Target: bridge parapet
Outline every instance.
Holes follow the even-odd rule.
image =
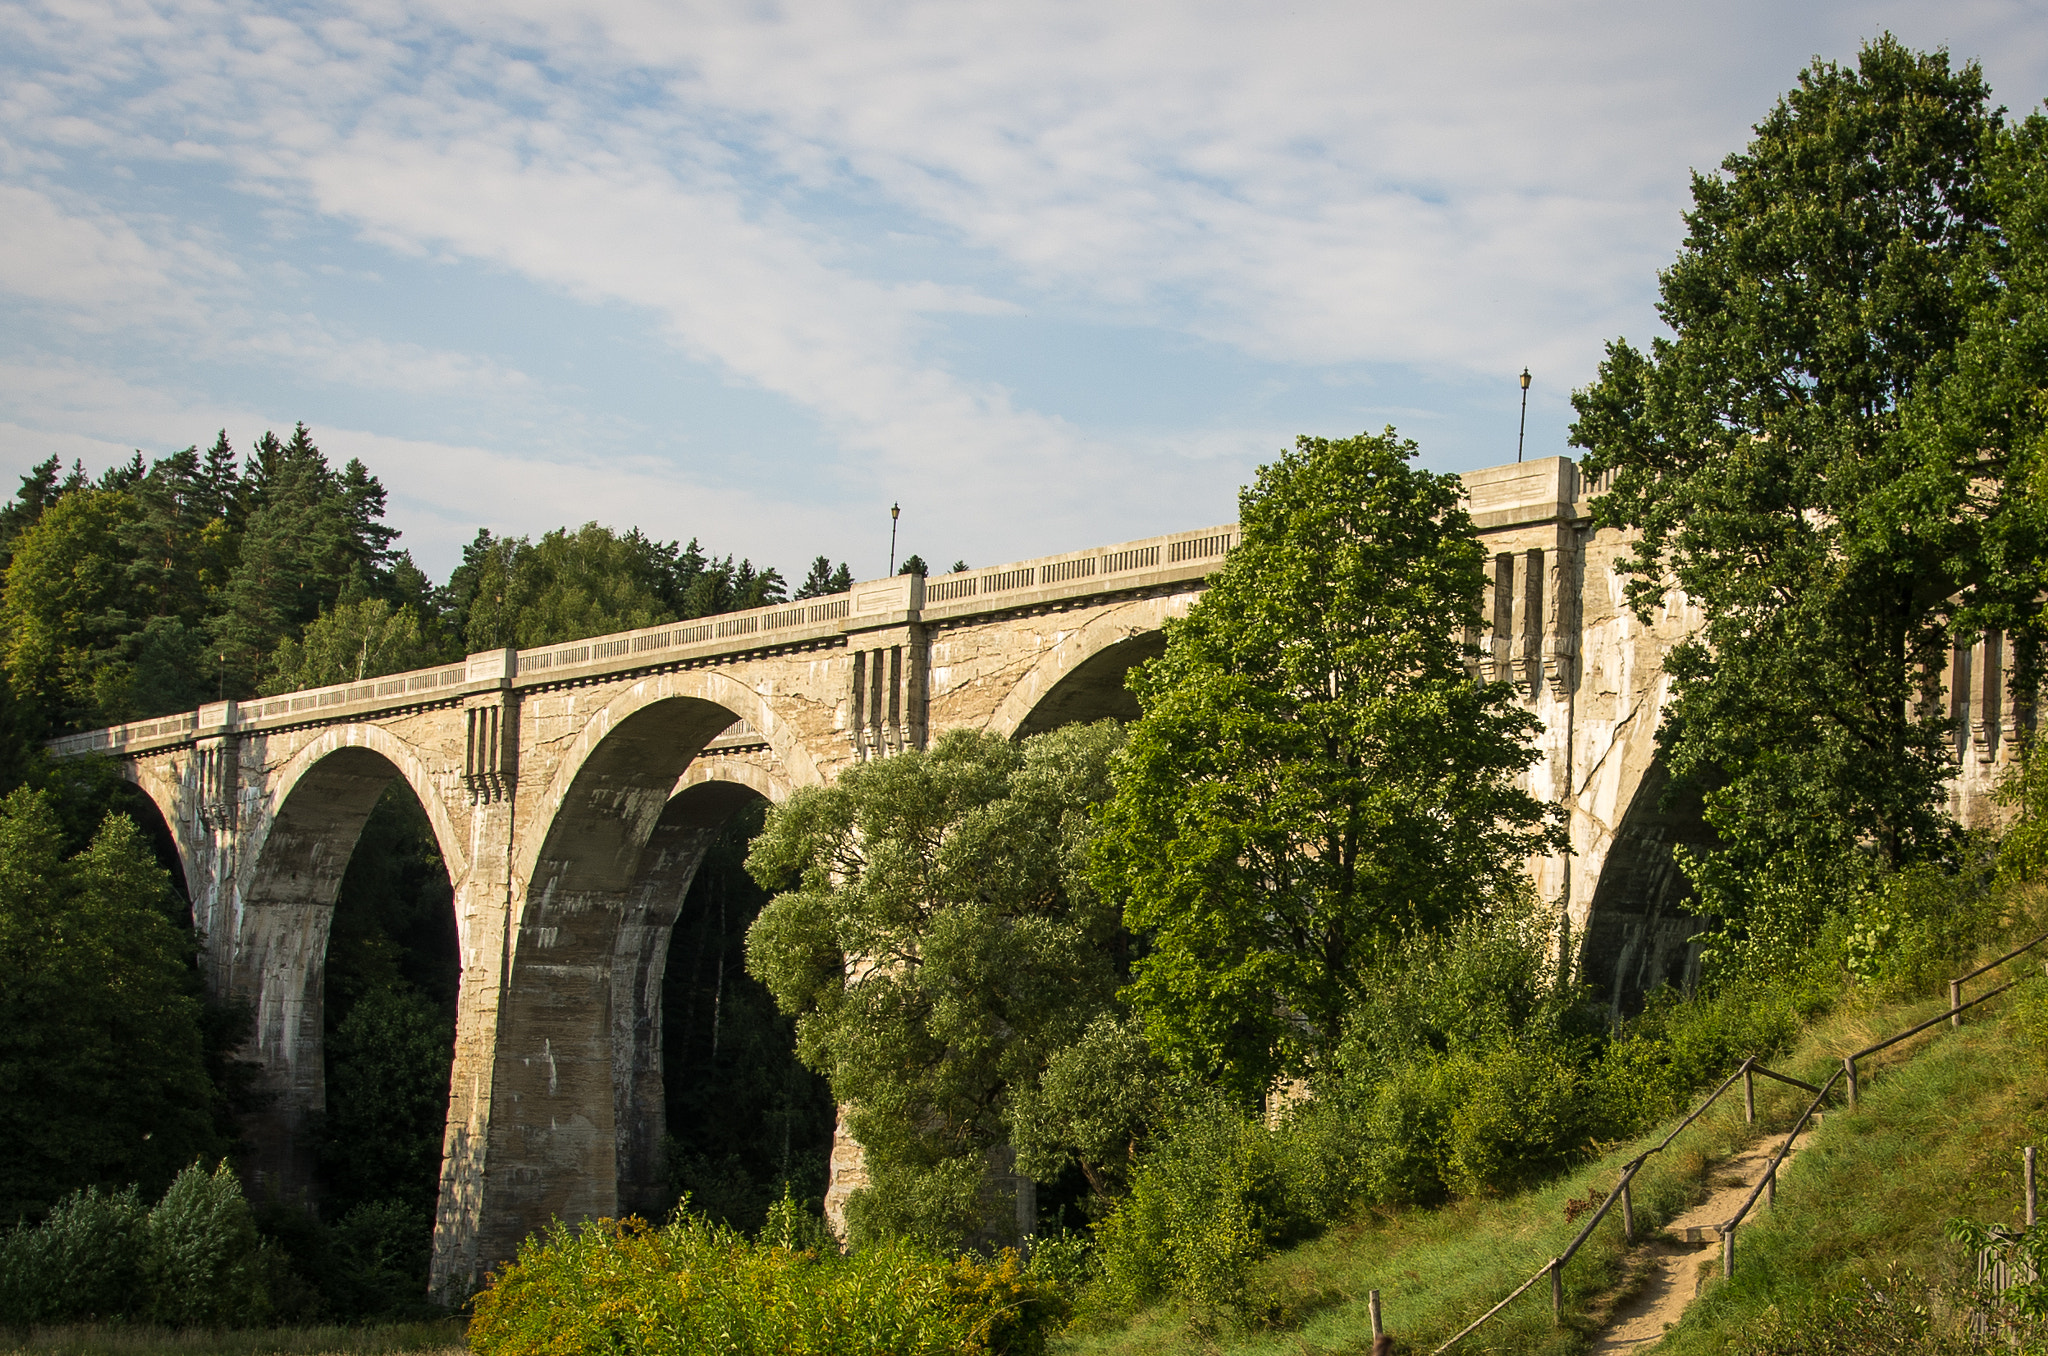
[[[955,623],[997,613],[1069,605],[1108,594],[1187,586],[1211,574],[1238,539],[1234,524],[1174,533],[937,577],[897,576],[858,583],[848,592],[521,650],[481,652],[457,663],[247,700],[207,704],[199,709],[53,739],[47,745],[54,757],[137,754],[185,745],[206,733],[269,731],[311,723],[360,720],[419,706],[446,703],[486,691],[542,687],[616,677],[637,670],[717,662],[757,653],[844,645],[851,634],[916,623]]]

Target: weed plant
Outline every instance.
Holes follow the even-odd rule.
[[[736,1356],[928,1356],[1036,1353],[1064,1320],[1066,1308],[1058,1282],[1008,1250],[991,1259],[942,1256],[909,1243],[883,1243],[844,1255],[813,1232],[796,1238],[772,1216],[762,1238],[752,1240],[722,1224],[681,1212],[659,1230],[639,1221],[602,1221],[573,1230],[559,1223],[532,1239],[475,1300],[469,1341],[477,1356],[549,1356],[564,1352],[664,1356],[713,1351]]]

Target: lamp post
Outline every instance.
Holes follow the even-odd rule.
[[[897,522],[900,517],[900,505],[892,502],[891,513],[892,524],[888,572],[892,577],[895,573],[895,554],[897,542]]]
[[[1522,393],[1520,424],[1518,432],[1517,463],[1521,463],[1523,459],[1523,447],[1526,430],[1526,412],[1528,391],[1531,383],[1531,374],[1525,366],[1520,375],[1519,380]]]

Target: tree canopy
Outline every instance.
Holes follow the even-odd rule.
[[[1372,966],[1406,933],[1437,929],[1519,892],[1524,858],[1562,846],[1554,815],[1513,782],[1534,759],[1535,718],[1514,705],[1510,684],[1473,680],[1464,637],[1479,626],[1483,555],[1455,478],[1411,468],[1416,446],[1388,432],[1340,440],[1303,437],[1240,497],[1240,544],[1183,620],[1168,622],[1165,655],[1135,671],[1130,684],[1142,711],[1118,760],[1096,880],[1148,942],[1128,992],[1157,1050],[1188,1069],[1255,1095],[1276,1075],[1326,1065]]]
[[[2035,589],[2034,533],[2000,439],[1942,433],[1933,406],[1958,403],[1958,352],[1989,299],[2002,232],[1986,165],[2010,154],[1979,67],[1909,50],[1888,35],[1864,46],[1854,67],[1817,61],[1716,173],[1695,175],[1684,250],[1662,277],[1660,313],[1672,332],[1645,352],[1615,341],[1592,387],[1575,395],[1574,443],[1588,450],[1587,471],[1614,475],[1596,510],[1600,523],[1636,530],[1628,593],[1645,616],[1675,585],[1702,610],[1704,627],[1669,658],[1675,692],[1659,739],[1679,787],[1702,792],[1720,848],[1684,859],[1706,909],[1740,933],[1796,895],[1805,918],[1840,894],[1863,846],[1890,866],[1945,852],[1955,830],[1943,803],[1954,760],[1940,690],[1947,649],[1989,616],[2014,624],[2014,588]]]
[[[0,801],[0,1147],[0,1219],[38,1216],[74,1188],[135,1181],[158,1191],[198,1154],[219,1152],[194,977],[188,965],[191,943],[174,918],[181,904],[133,820],[109,814],[86,850],[67,857],[65,829],[48,794],[20,787]]]
[[[951,730],[931,748],[849,768],[832,786],[801,790],[772,811],[748,858],[748,870],[775,894],[748,933],[748,968],[795,1019],[798,1054],[828,1079],[867,1158],[872,1185],[848,1204],[856,1238],[901,1233],[954,1245],[995,1221],[984,1180],[1007,1142],[1018,1091],[1036,1086],[1049,1060],[1109,1009],[1120,978],[1118,909],[1091,886],[1084,869],[1095,826],[1089,810],[1109,794],[1108,764],[1121,732],[1109,722],[1067,728],[1014,744],[994,735]]]

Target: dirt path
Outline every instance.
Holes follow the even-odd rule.
[[[1699,1242],[1682,1242],[1686,1230],[1718,1225],[1732,1215],[1752,1189],[1781,1141],[1773,1137],[1714,1168],[1711,1179],[1713,1190],[1708,1199],[1677,1217],[1647,1247],[1653,1267],[1641,1291],[1615,1312],[1608,1327],[1589,1349],[1597,1356],[1621,1356],[1647,1349],[1677,1322],[1702,1285],[1710,1265],[1718,1265],[1720,1250],[1718,1236],[1709,1233]],[[1799,1137],[1779,1174],[1803,1148],[1813,1133],[1810,1128]],[[1769,1208],[1761,1201],[1748,1218],[1753,1220]]]

